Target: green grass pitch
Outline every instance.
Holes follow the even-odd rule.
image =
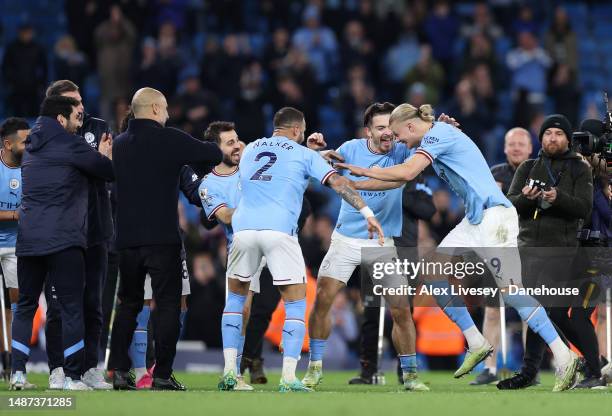
[[[422,373],[421,378],[431,386],[432,392],[406,392],[397,384],[393,374],[387,374],[387,386],[349,386],[346,381],[356,374],[352,372],[325,372],[322,386],[314,393],[277,393],[278,374],[269,374],[269,385],[258,386],[254,392],[217,392],[216,387],[219,375],[177,373],[177,378],[188,387],[188,392],[165,392],[143,391],[118,392],[112,391],[80,392],[68,394],[76,398],[76,410],[29,410],[7,411],[5,407],[0,412],[3,416],[32,414],[130,416],[160,415],[171,416],[196,415],[202,416],[219,415],[284,415],[288,416],[317,415],[385,416],[389,415],[418,416],[447,415],[489,416],[518,415],[525,416],[570,415],[574,416],[607,415],[612,411],[612,386],[604,391],[588,391],[576,390],[560,393],[552,393],[553,377],[549,374],[542,375],[542,385],[519,391],[498,391],[495,386],[476,387],[467,385],[473,376],[458,380],[453,379],[451,373]],[[47,392],[44,388],[47,382],[46,375],[31,374],[29,380],[41,387],[36,391],[17,393],[1,389],[0,397],[4,403],[6,397],[21,395],[33,396],[40,395],[66,396],[66,392]]]

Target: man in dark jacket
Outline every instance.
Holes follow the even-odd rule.
[[[221,162],[222,154],[216,145],[199,141],[179,130],[164,127],[168,118],[167,102],[163,94],[151,88],[143,88],[136,92],[130,104],[136,119],[130,120],[127,131],[116,138],[113,144],[117,197],[117,227],[116,244],[119,251],[119,263],[121,278],[118,296],[119,303],[111,337],[111,353],[114,361],[108,367],[114,370],[113,384],[115,389],[134,389],[134,381],[128,372],[131,366],[128,351],[137,322],[136,318],[143,305],[145,275],[150,275],[157,311],[154,317],[156,360],[152,389],[185,390],[184,386],[177,382],[171,372],[180,330],[181,264],[181,240],[179,231],[177,210],[180,172],[184,165],[215,164]]]
[[[50,302],[57,302],[61,311],[65,379],[64,390],[89,390],[88,386],[81,382],[84,349],[83,302],[84,277],[85,272],[84,253],[87,243],[88,177],[93,176],[106,180],[114,180],[112,164],[108,158],[111,154],[110,140],[105,140],[100,147],[100,153],[94,150],[75,134],[81,124],[77,100],[67,97],[49,97],[42,103],[40,115],[27,139],[22,165],[23,192],[16,250],[18,261],[19,300],[13,322],[13,355],[11,388],[22,389],[25,383],[25,366],[29,353],[29,341],[32,331],[32,321],[38,305],[38,300],[44,285],[50,287]]]
[[[107,271],[109,243],[113,235],[113,228],[109,195],[106,181],[90,176],[88,190],[88,223],[87,246],[85,257],[84,325],[85,323],[83,382],[94,389],[111,390],[111,385],[105,382],[102,370],[97,369],[100,338],[102,330],[102,292]],[[60,80],[52,83],[46,91],[46,96],[64,96],[76,99],[79,103],[78,109],[83,123],[77,132],[85,143],[97,150],[102,140],[110,140],[110,129],[105,121],[91,116],[85,112],[78,86],[69,80]],[[61,336],[62,328],[59,309],[49,306],[47,314],[46,337],[50,375],[48,388],[55,389],[63,384],[63,356],[61,352]]]
[[[539,139],[543,144],[538,159],[530,159],[522,163],[517,170],[508,193],[508,198],[516,208],[519,215],[518,247],[538,247],[532,251],[522,250],[524,276],[523,281],[527,287],[557,284],[562,286],[569,279],[572,263],[577,251],[578,241],[576,237],[580,221],[590,217],[593,200],[593,185],[590,167],[582,161],[581,157],[569,148],[572,131],[569,121],[563,115],[555,114],[545,118],[540,130]],[[498,389],[517,389],[533,386],[545,351],[545,343],[529,328],[527,335],[524,363],[520,373],[498,383]],[[547,308],[550,318],[567,338],[576,346],[583,345],[582,341],[585,337],[584,328],[573,328],[568,317],[569,305],[560,307],[558,299],[549,299],[541,301]],[[538,180],[545,183],[545,187],[531,186],[529,180]]]

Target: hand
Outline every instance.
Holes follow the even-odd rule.
[[[534,200],[541,196],[542,192],[539,188],[535,187],[526,186],[522,189],[522,193],[527,199],[532,200]]]
[[[337,163],[333,166],[337,169],[346,169],[350,171],[352,175],[357,177],[364,176],[367,169],[353,165],[345,163]]]
[[[318,132],[315,132],[308,136],[307,141],[307,147],[310,149],[317,151],[321,150],[326,148],[327,145],[322,134]]]
[[[543,196],[543,200],[544,200],[552,204],[556,199],[557,195],[557,191],[554,187],[550,189],[551,190],[541,192]]]
[[[378,242],[380,246],[384,246],[384,234],[382,228],[380,224],[374,216],[367,218],[368,233],[368,237],[371,239],[374,238],[374,233],[376,233],[378,237]]]
[[[320,152],[320,155],[327,161],[333,163],[340,162],[344,162],[344,160],[343,156],[339,153],[333,150],[327,150],[329,151],[324,151]]]
[[[101,140],[98,147],[98,151],[105,156],[112,160],[112,135],[109,133],[104,133],[101,138]]]
[[[459,127],[460,125],[461,124],[457,122],[456,119],[444,113],[443,113],[438,117],[438,121],[441,122],[443,122],[451,125],[455,127]]]

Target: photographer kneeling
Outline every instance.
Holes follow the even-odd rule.
[[[536,159],[530,159],[522,163],[517,170],[508,193],[508,198],[515,206],[519,215],[519,247],[533,247],[532,255],[522,256],[524,270],[523,279],[525,286],[537,286],[553,282],[562,286],[564,281],[572,277],[570,270],[579,245],[575,235],[581,219],[589,218],[593,200],[593,188],[591,170],[578,154],[570,149],[571,125],[564,116],[556,114],[546,117],[538,135],[543,147]],[[519,389],[534,385],[546,346],[533,330],[528,330],[523,366],[520,373],[498,383],[498,389]],[[567,314],[572,300],[548,299],[539,301],[546,307],[551,319],[566,337],[575,345],[583,345],[590,334],[584,335],[588,328],[573,324]]]

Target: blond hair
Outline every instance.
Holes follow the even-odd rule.
[[[414,118],[418,118],[426,122],[432,122],[435,120],[434,113],[433,109],[431,105],[427,104],[422,105],[418,108],[407,103],[403,103],[394,109],[390,117],[389,124],[406,121]]]

